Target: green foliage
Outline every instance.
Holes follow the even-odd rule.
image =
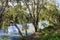
[[[55,35],[51,34],[47,34],[49,35],[45,35],[40,38],[37,39],[39,40],[60,40],[60,34],[53,34]]]
[[[21,0],[16,0],[18,4],[18,2]]]
[[[11,40],[8,38],[0,38],[0,40]]]

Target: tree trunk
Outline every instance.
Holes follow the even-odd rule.
[[[0,10],[0,29],[2,25],[2,14],[7,6],[8,6],[8,0],[6,0],[6,2],[5,6],[3,6]]]
[[[38,29],[36,25],[35,28],[35,32],[38,32]]]
[[[25,22],[22,24],[25,26],[25,32],[27,38],[27,23]],[[25,24],[26,25],[24,25],[24,24]]]
[[[36,15],[34,19],[34,23],[33,23],[35,28],[35,32],[39,31],[38,30],[38,28],[39,16],[40,11],[39,6],[39,0],[37,0],[37,6],[36,11]]]
[[[11,22],[14,24],[18,31],[21,36],[23,37],[22,33],[18,26],[16,25],[15,21]]]
[[[27,37],[27,28],[25,28],[26,35]]]
[[[38,30],[38,27],[36,23],[34,21],[33,25],[34,25],[35,32],[39,31]]]
[[[22,33],[16,24],[15,25],[15,26],[18,30],[19,34],[23,37]]]
[[[25,30],[25,33],[27,37],[27,23],[26,22],[22,20],[23,21],[21,21]]]
[[[2,22],[2,15],[0,15],[0,28],[1,30]]]

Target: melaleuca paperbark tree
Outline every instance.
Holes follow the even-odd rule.
[[[44,12],[46,18],[46,14],[48,16],[48,14],[50,13],[48,11],[50,11],[50,9],[52,8],[53,10],[55,10],[55,8],[52,8],[52,5],[51,8],[48,9],[47,5],[48,6],[48,4],[49,2],[52,2],[52,3],[50,3],[49,5],[54,4],[55,3],[55,0],[52,1],[52,0],[51,0],[48,2],[48,0],[23,0],[22,2],[24,3],[24,6],[21,7],[24,7],[26,10],[29,10],[27,11],[28,13],[26,13],[27,15],[24,16],[26,17],[27,20],[29,20],[34,25],[34,28],[35,28],[35,32],[37,32],[38,31],[38,23],[40,19],[39,19],[39,17],[42,17],[40,16],[42,14],[43,15]],[[43,13],[41,13],[42,8],[44,10]],[[53,7],[55,7],[54,5]],[[47,10],[46,12],[45,10]],[[49,13],[47,14],[47,12]],[[52,16],[50,16],[52,18]],[[20,9],[21,10],[21,9]],[[51,10],[52,11],[52,10]],[[52,12],[53,13],[53,12]],[[41,14],[40,14],[41,13]],[[52,15],[52,14],[51,14]]]
[[[38,25],[39,19],[40,7],[40,3],[39,5],[40,1],[38,0],[32,0],[35,1],[30,4],[29,5],[29,0],[24,0],[24,1],[26,8],[27,10],[28,8],[28,13],[29,11],[28,16],[25,16],[27,20],[28,20],[34,25],[35,31],[36,33],[38,30]],[[31,7],[33,9],[30,9],[30,5]],[[35,6],[36,6],[36,7],[35,8]]]
[[[3,1],[5,0],[1,0],[1,4],[2,2],[1,6],[2,5],[0,9],[0,29],[2,25],[2,16],[4,15],[2,15],[5,9],[8,5],[8,0]]]

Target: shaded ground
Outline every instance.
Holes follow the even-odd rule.
[[[24,37],[21,39],[19,40],[60,40],[60,27],[55,27],[49,26],[51,27],[48,27],[35,33],[29,36],[25,37]]]

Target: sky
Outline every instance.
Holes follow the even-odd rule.
[[[60,0],[56,0],[57,4],[58,3],[60,9]]]
[[[57,1],[60,5],[60,0],[58,0]]]

